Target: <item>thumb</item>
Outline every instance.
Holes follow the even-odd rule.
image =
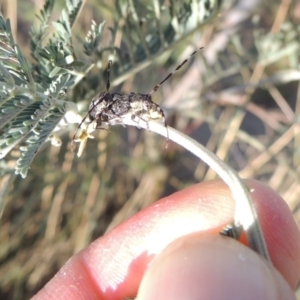
[[[194,234],[188,236],[182,237],[171,244],[159,255],[154,260],[145,275],[140,286],[137,299],[150,300],[170,299],[174,300],[191,299],[212,299],[216,300],[220,299],[240,300],[255,299],[274,300],[285,299],[283,300],[295,299],[290,287],[276,269],[250,249],[233,239],[227,237],[217,236],[207,236],[199,234]]]

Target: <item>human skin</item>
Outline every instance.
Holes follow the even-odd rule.
[[[255,181],[247,181],[248,188],[253,189],[252,198],[255,205],[272,262],[271,265],[241,242],[218,234],[224,226],[231,222],[234,210],[234,201],[227,186],[219,180],[206,182],[192,186],[158,201],[121,224],[80,252],[72,257],[55,276],[33,299],[37,300],[52,299],[122,299],[136,296],[139,300],[162,299],[178,300],[183,299],[246,299],[294,299],[293,292],[300,278],[300,232],[286,203],[271,189]]]

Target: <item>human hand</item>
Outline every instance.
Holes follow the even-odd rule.
[[[71,258],[57,274],[33,299],[37,300],[52,299],[122,299],[136,295],[138,299],[172,300],[181,299],[241,299],[245,300],[250,299],[295,299],[291,290],[295,289],[300,275],[300,233],[286,204],[275,192],[255,181],[247,181],[247,185],[255,191],[251,194],[259,217],[272,262],[276,269],[250,249],[234,239],[223,237],[218,234],[232,220],[234,205],[229,189],[220,181],[212,181],[195,185],[156,202],[120,225]]]

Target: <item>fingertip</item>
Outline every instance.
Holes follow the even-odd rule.
[[[267,300],[286,299],[295,299],[289,286],[282,277],[270,264],[266,262],[250,249],[234,240],[229,238],[218,236],[206,236],[195,234],[187,237],[180,238],[165,249],[165,251],[157,257],[147,271],[140,286],[137,299],[149,300],[152,299],[170,299],[174,300],[178,299],[229,299],[233,300],[238,299],[263,299]]]

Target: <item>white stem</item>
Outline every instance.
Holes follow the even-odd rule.
[[[252,249],[270,261],[269,255],[267,249],[259,222],[250,194],[250,192],[248,188],[239,177],[237,173],[213,153],[208,150],[208,149],[191,138],[171,127],[166,127],[161,122],[153,121],[146,122],[140,119],[138,123],[132,120],[130,115],[122,117],[123,124],[139,127],[150,130],[170,139],[171,140],[180,145],[198,157],[216,172],[224,181],[229,186],[236,204],[235,208],[234,221],[236,226],[241,225],[246,233],[249,245]]]

